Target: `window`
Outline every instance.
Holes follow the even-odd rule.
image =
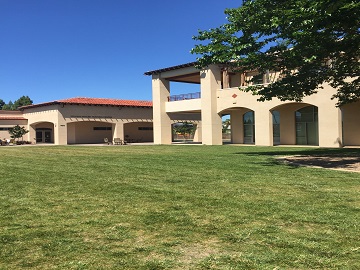
[[[108,130],[112,130],[112,127],[93,127],[93,130],[101,131],[99,130],[103,131]]]
[[[6,131],[10,129],[12,127],[0,127],[0,131]]]
[[[314,106],[307,106],[295,112],[296,130],[296,144],[301,145],[319,145],[318,138],[318,108]]]
[[[153,127],[138,127],[138,130],[144,130],[142,131],[149,130],[153,130]]]
[[[250,112],[245,113],[243,117],[243,121],[244,137],[244,144],[254,144],[255,142],[255,131],[254,112],[252,111],[248,111]]]

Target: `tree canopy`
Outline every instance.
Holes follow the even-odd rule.
[[[18,125],[14,126],[14,127],[9,129],[9,133],[11,138],[16,139],[22,138],[25,134],[29,132],[29,130],[26,130],[25,127],[21,127]]]
[[[6,105],[4,101],[0,99],[0,109],[5,110],[17,110],[19,107],[33,104],[33,101],[28,97],[30,96],[22,96],[13,103],[11,100],[10,100]]]
[[[252,86],[244,89],[260,96],[259,101],[271,100],[274,96],[283,101],[287,100],[300,101],[306,96],[316,93],[325,82],[337,89],[337,93],[332,97],[338,100],[337,106],[356,101],[360,98],[360,64],[359,60],[360,52],[360,1],[354,0],[244,0],[242,6],[238,8],[225,10],[228,22],[216,28],[199,32],[193,39],[200,42],[192,49],[192,53],[199,55],[197,59],[198,67],[202,68],[212,64],[224,64],[234,72],[244,72],[256,70],[263,74],[268,70],[279,71],[282,79],[265,86]]]

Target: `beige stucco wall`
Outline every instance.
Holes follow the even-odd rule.
[[[318,93],[304,98],[302,102],[283,102],[275,98],[271,101],[261,102],[257,101],[258,97],[246,92],[239,91],[238,87],[242,80],[241,74],[230,74],[229,81],[231,88],[221,89],[225,79],[221,75],[221,68],[216,66],[210,66],[207,70],[199,71],[201,84],[201,99],[167,102],[171,92],[169,82],[165,79],[186,74],[186,69],[177,69],[158,74],[153,76],[153,88],[154,120],[156,117],[156,124],[154,124],[154,136],[159,138],[156,143],[171,143],[170,137],[171,115],[182,112],[196,112],[201,114],[198,125],[201,129],[198,134],[202,134],[200,140],[204,144],[221,144],[221,114],[230,114],[232,119],[232,143],[243,143],[243,133],[242,120],[243,114],[250,110],[254,112],[255,122],[255,145],[273,145],[273,134],[272,111],[277,110],[280,114],[280,144],[287,145],[296,145],[296,130],[295,111],[310,105],[318,107],[318,134],[320,147],[339,147],[343,145],[360,145],[359,136],[360,128],[359,119],[355,116],[359,115],[359,102],[344,110],[342,115],[340,109],[336,107],[336,100],[331,99],[336,90],[327,85],[323,85],[324,89],[320,89]],[[280,75],[275,72],[270,72],[268,75],[272,81]],[[245,79],[249,79],[257,73],[248,73]],[[193,73],[195,68],[191,68],[188,74]],[[342,116],[345,121],[342,129]]]
[[[1,130],[5,128],[7,128],[5,129],[11,128],[17,125],[27,127],[27,120],[0,120],[0,139],[10,139],[10,135],[8,131],[9,130]],[[27,135],[25,135],[23,140],[27,140]]]
[[[53,142],[60,145],[76,143],[102,143],[105,136],[111,140],[116,137],[124,139],[124,125],[129,123],[138,122],[145,123],[145,125],[152,124],[152,108],[127,107],[107,106],[81,105],[51,105],[47,106],[24,109],[24,115],[28,120],[29,137],[33,142],[36,135],[36,129],[45,123],[51,123],[53,130]],[[109,126],[112,130],[94,130],[95,125],[96,127],[105,126]],[[146,134],[146,141],[152,136]]]
[[[8,117],[15,118],[20,117],[18,118],[23,118],[23,115],[21,111],[16,111],[0,110],[0,139],[10,139],[10,135],[7,128],[11,128],[17,125],[26,127],[27,129],[27,121],[26,119],[22,120],[9,120],[1,119],[1,117]],[[25,135],[23,140],[27,140],[27,135]]]
[[[125,140],[132,142],[153,142],[153,124],[149,122],[135,122],[131,123],[128,123],[124,125]],[[148,128],[150,129],[145,129]]]

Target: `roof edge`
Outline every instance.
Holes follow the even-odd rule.
[[[192,62],[184,64],[169,67],[156,70],[148,71],[143,74],[148,76],[150,75],[159,74],[163,72],[175,70],[188,67],[192,67],[196,65],[198,63],[196,62]]]

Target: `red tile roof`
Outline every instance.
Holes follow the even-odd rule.
[[[152,103],[151,101],[129,100],[111,99],[105,98],[94,98],[78,97],[74,97],[76,98],[72,98],[43,103],[31,105],[20,107],[21,110],[30,108],[46,106],[58,104],[62,104],[83,105],[93,105],[100,106],[98,105],[108,106],[131,107],[147,107],[151,108],[152,107]]]
[[[27,120],[26,118],[18,116],[0,116],[0,120]]]

